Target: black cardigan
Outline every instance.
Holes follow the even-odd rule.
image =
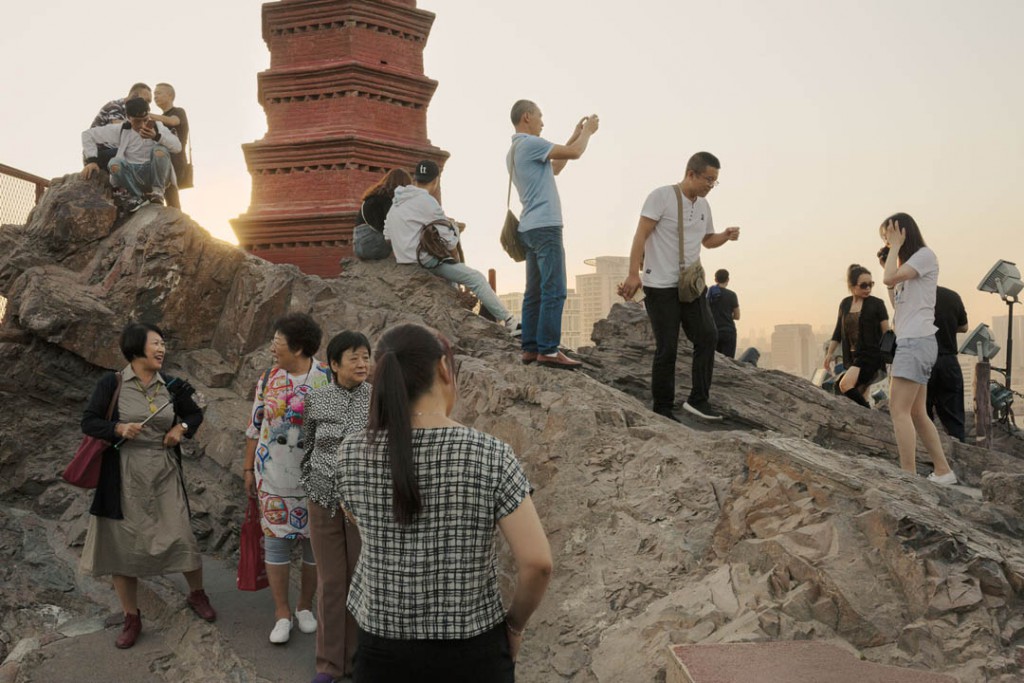
[[[379,232],[383,231],[386,218],[389,211],[392,205],[393,200],[386,195],[378,194],[367,197],[361,205],[361,212],[362,220]]]
[[[869,296],[864,299],[859,319],[858,346],[856,356],[852,353],[850,341],[846,337],[843,322],[844,317],[851,309],[853,297],[848,295],[840,304],[836,325],[831,340],[842,343],[843,363],[848,368],[856,361],[861,359],[881,362],[879,346],[882,334],[881,329],[881,322],[889,319],[887,309],[883,300],[874,296]]]
[[[98,382],[84,411],[81,423],[83,433],[115,444],[121,438],[116,435],[115,429],[119,419],[119,409],[115,404],[110,421],[105,418],[117,384],[116,372],[107,372]],[[121,498],[120,451],[112,446],[102,454],[100,478],[90,510],[93,515],[115,519],[123,519]],[[183,421],[189,425],[184,437],[191,438],[203,420],[203,412],[193,400],[194,391],[181,391],[176,395],[172,393],[172,404],[176,424]],[[180,467],[181,457],[180,446],[174,446]],[[167,375],[162,375],[167,384],[176,378]]]

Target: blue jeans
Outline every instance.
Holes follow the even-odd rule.
[[[562,226],[538,228],[519,233],[520,239],[526,250],[526,284],[522,312],[522,327],[521,348],[525,351],[549,354],[557,352],[561,339],[562,313],[567,292],[564,248],[562,241]]]
[[[126,162],[123,157],[117,156],[110,161],[108,165],[111,176],[111,185],[126,189],[133,195],[139,197],[151,192],[162,196],[172,177],[172,165],[169,150],[160,144],[152,149],[150,161],[142,164],[133,164]]]
[[[476,295],[482,307],[488,310],[497,321],[502,322],[510,317],[510,313],[502,304],[486,279],[480,272],[462,263],[441,262],[433,257],[429,257],[423,265],[434,274],[456,284],[464,285]]]

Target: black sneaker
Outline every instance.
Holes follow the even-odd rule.
[[[127,199],[124,204],[124,207],[128,213],[134,213],[151,202],[147,199],[133,196]]]
[[[688,401],[683,404],[684,410],[700,418],[711,421],[719,421],[723,419],[723,416],[713,409],[708,401],[701,401],[692,403]]]
[[[680,418],[675,415],[671,410],[663,412],[661,411],[653,411],[657,414],[668,419],[678,423],[682,422]]]

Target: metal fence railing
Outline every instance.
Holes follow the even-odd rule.
[[[20,225],[25,223],[31,210],[35,207],[45,190],[50,185],[50,181],[0,163],[0,225],[9,224]],[[6,312],[7,300],[0,294],[0,321],[2,321]]]

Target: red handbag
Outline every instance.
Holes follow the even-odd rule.
[[[71,461],[62,474],[62,478],[69,484],[86,489],[94,489],[98,486],[100,475],[102,455],[112,444],[102,439],[88,435],[84,435]],[[122,374],[116,372],[117,384],[106,414],[106,419],[109,421],[117,404],[122,384]]]
[[[249,498],[245,519],[240,531],[240,556],[237,575],[237,589],[245,591],[257,591],[270,586],[266,571],[264,548],[264,536],[260,522],[258,505],[256,499]]]

